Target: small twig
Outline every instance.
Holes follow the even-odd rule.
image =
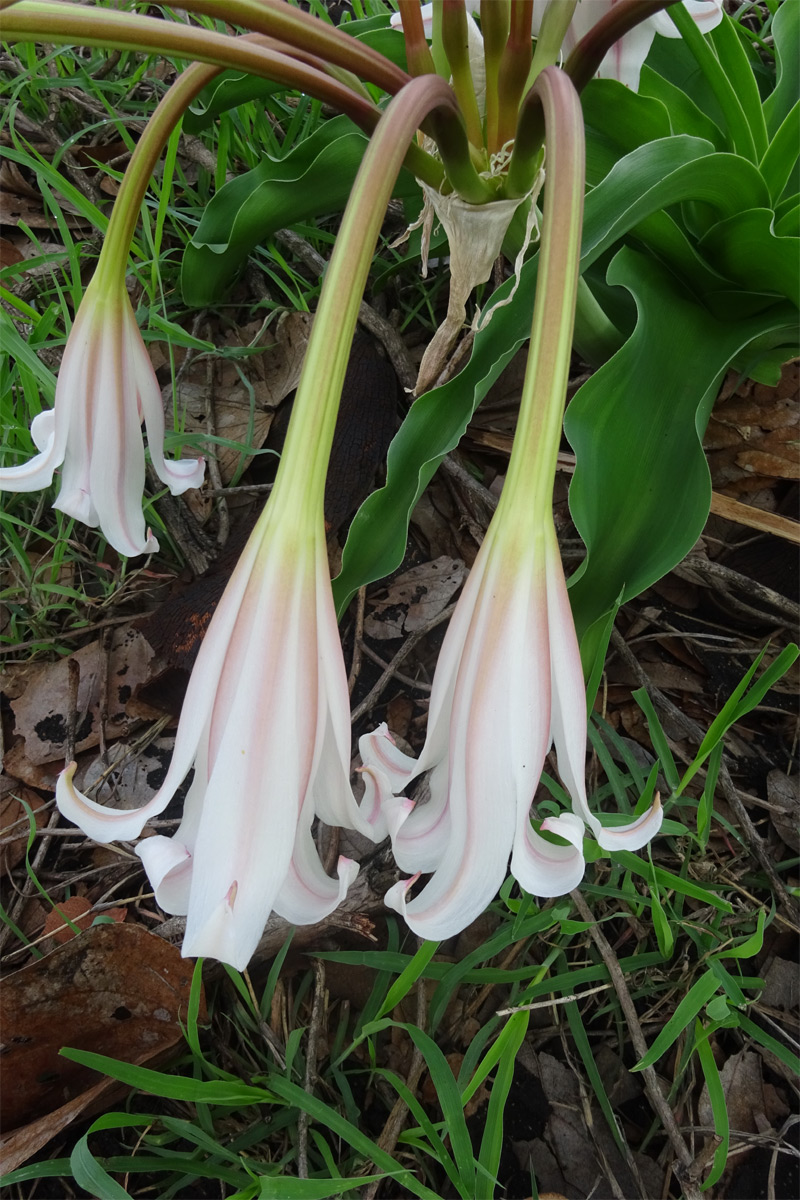
[[[555,1005],[561,1005],[581,1000],[596,993],[611,989],[612,983],[600,985],[577,994],[549,998],[549,999],[495,1011],[498,1017],[513,1015],[518,1012],[531,1011],[542,1008],[549,1008]]]
[[[209,454],[206,459],[209,480],[215,492],[219,523],[216,538],[216,546],[221,550],[227,541],[230,530],[230,517],[218,460],[216,454]],[[215,361],[210,355],[206,362],[206,392],[207,404],[206,429],[211,445],[216,434],[214,373]],[[211,340],[209,327],[207,338]]]
[[[399,664],[423,638],[437,626],[450,618],[456,607],[455,603],[450,605],[424,626],[410,635],[364,700],[353,711],[351,717],[352,724],[372,709],[390,680],[395,674],[396,669]]]
[[[65,767],[74,761],[76,746],[76,734],[78,719],[78,697],[80,682],[80,664],[76,658],[69,658],[67,663],[68,679],[67,724],[67,731],[65,757]]]
[[[791,629],[795,629],[800,621],[800,605],[748,576],[743,575],[720,563],[694,553],[673,568],[673,573],[686,580],[708,586],[721,584],[727,598],[742,606],[748,614],[764,621],[765,615],[764,611],[742,601],[740,595],[771,609],[781,617]]]
[[[306,1055],[306,1064],[303,1087],[307,1094],[312,1095],[317,1073],[317,1044],[321,1024],[325,995],[325,968],[322,960],[314,959],[313,964],[315,983],[311,1017],[308,1032]],[[298,1178],[308,1179],[308,1134],[310,1119],[309,1113],[303,1108],[298,1117]]]
[[[431,689],[431,685],[427,683],[413,679],[412,677],[394,669],[392,677],[399,682],[403,683],[407,686],[426,693],[430,693]],[[363,654],[377,665],[385,669],[389,666],[384,659],[367,644],[362,645]]]
[[[641,1028],[637,1012],[615,953],[602,932],[591,910],[579,891],[575,890],[570,895],[583,919],[589,923],[589,932],[608,970],[623,1011],[633,1046],[638,1058],[643,1058],[647,1053],[648,1047]],[[673,1165],[673,1169],[684,1190],[685,1200],[702,1200],[702,1195],[693,1176],[694,1160],[680,1133],[672,1111],[660,1089],[655,1069],[651,1066],[643,1069],[642,1073],[646,1091],[652,1107],[660,1118],[678,1163]]]
[[[360,671],[363,645],[363,636],[366,593],[366,586],[362,586],[357,593],[357,607],[354,634],[353,653],[350,672],[348,678],[348,691],[351,696]]]

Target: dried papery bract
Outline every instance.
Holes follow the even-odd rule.
[[[420,937],[439,939],[458,933],[488,905],[503,882],[510,857],[512,873],[527,891],[540,896],[560,895],[578,885],[584,870],[582,845],[585,823],[604,848],[640,848],[658,829],[662,818],[658,803],[632,823],[607,829],[589,810],[585,792],[586,700],[579,653],[552,517],[552,492],[569,365],[577,280],[583,194],[583,135],[578,96],[565,74],[548,66],[537,83],[547,122],[548,185],[529,361],[514,447],[501,499],[448,629],[434,676],[426,741],[418,761],[379,741],[365,749],[365,760],[400,793],[419,774],[430,770],[430,801],[413,810],[397,808],[391,842],[399,864],[409,872],[433,874],[417,897],[407,898],[411,879],[396,885],[386,897]],[[530,822],[531,803],[551,741],[555,743],[561,777],[572,798],[573,812],[547,818],[537,831]]]

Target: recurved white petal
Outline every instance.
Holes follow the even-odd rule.
[[[198,488],[202,485],[205,469],[205,461],[202,457],[174,460],[164,458],[165,419],[161,391],[150,359],[140,333],[132,308],[128,305],[125,315],[125,360],[135,388],[137,409],[145,423],[151,460],[157,475],[169,488],[173,495],[179,495],[192,488]]]
[[[585,865],[582,849],[584,830],[583,822],[573,814],[566,813],[543,820],[541,828],[568,841],[568,846],[552,844],[533,829],[529,817],[521,816],[514,838],[511,866],[512,874],[524,889],[533,895],[545,898],[564,895],[578,885],[583,877]]]

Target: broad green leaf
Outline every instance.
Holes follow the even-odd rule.
[[[231,282],[249,253],[277,230],[315,216],[337,212],[344,207],[369,139],[342,115],[324,123],[307,138],[303,139],[281,160],[267,155],[256,168],[230,181],[212,198],[184,255],[182,271],[182,290],[187,303],[200,307],[218,302],[221,293]],[[409,172],[401,171],[395,195],[413,194],[419,189]]]
[[[587,547],[587,556],[570,582],[572,604],[580,637],[618,602],[621,590],[627,600],[664,575],[692,548],[704,525],[710,508],[711,484],[701,440],[718,384],[730,361],[767,329],[790,330],[793,317],[789,306],[740,322],[719,323],[682,292],[665,268],[627,248],[620,251],[608,270],[608,282],[626,287],[635,298],[639,314],[638,326],[624,347],[581,388],[567,409],[565,429],[578,461],[570,492],[570,507],[579,532]],[[590,671],[605,647],[592,646],[584,666]]]
[[[640,95],[615,80],[592,80],[582,93],[581,100],[586,129],[586,178],[589,186],[594,186],[606,175],[618,159],[643,144],[669,137],[672,132],[668,113],[658,99],[650,99]]]
[[[84,1136],[77,1143],[70,1157],[70,1169],[77,1183],[91,1195],[100,1200],[130,1200],[129,1193],[110,1177],[89,1149],[88,1140],[92,1133],[112,1129],[136,1128],[150,1124],[153,1118],[145,1116],[132,1116],[122,1113],[109,1113],[95,1121]]]
[[[667,110],[672,134],[684,134],[708,140],[718,151],[726,150],[726,141],[719,127],[690,97],[684,90],[676,86],[646,64],[642,68],[638,95],[659,99]]]
[[[385,1175],[373,1175],[350,1178],[322,1179],[302,1179],[290,1177],[283,1173],[275,1176],[259,1177],[259,1189],[255,1194],[259,1200],[330,1200],[354,1189],[385,1178]]]
[[[771,29],[774,40],[777,64],[777,79],[775,88],[770,96],[764,101],[763,109],[769,135],[774,136],[797,101],[800,90],[800,57],[797,48],[800,43],[800,4],[791,1],[780,5],[773,19]]]
[[[768,188],[773,206],[777,205],[791,181],[791,193],[796,196],[800,183],[798,172],[800,149],[800,100],[798,100],[772,138],[769,146],[760,164],[760,171]]]
[[[800,273],[797,266],[800,261],[800,237],[778,237],[773,232],[774,213],[771,209],[757,208],[743,211],[714,225],[699,242],[699,249],[710,263],[724,275],[738,283],[744,290],[771,293],[787,298],[800,308]]]
[[[209,84],[192,103],[184,117],[183,128],[186,133],[197,135],[204,131],[223,113],[254,100],[263,100],[276,93],[286,91],[285,86],[272,81],[233,71],[226,71]]]
[[[767,149],[768,139],[761,99],[753,70],[742,43],[730,18],[723,13],[723,19],[708,37],[713,44],[722,70],[732,86],[740,103],[752,136],[758,161]]]

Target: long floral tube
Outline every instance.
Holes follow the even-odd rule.
[[[525,889],[538,896],[560,895],[577,885],[584,871],[582,847],[585,824],[604,848],[640,848],[661,826],[659,803],[633,822],[607,829],[589,809],[585,793],[586,701],[580,659],[552,517],[552,490],[567,382],[577,282],[583,191],[583,130],[577,93],[565,73],[548,66],[537,81],[548,125],[548,180],[529,361],[514,446],[502,495],[445,637],[433,681],[426,742],[416,762],[380,738],[365,749],[365,762],[389,780],[394,796],[383,801],[399,866],[415,875],[393,887],[386,898],[418,935],[436,940],[456,934],[488,905],[503,882],[510,857],[512,873]],[[560,775],[572,798],[572,812],[549,817],[534,829],[529,812],[550,742],[555,742]],[[412,809],[402,794],[414,778],[430,770],[430,801]],[[417,896],[410,897],[410,888],[421,872],[432,876]]]

